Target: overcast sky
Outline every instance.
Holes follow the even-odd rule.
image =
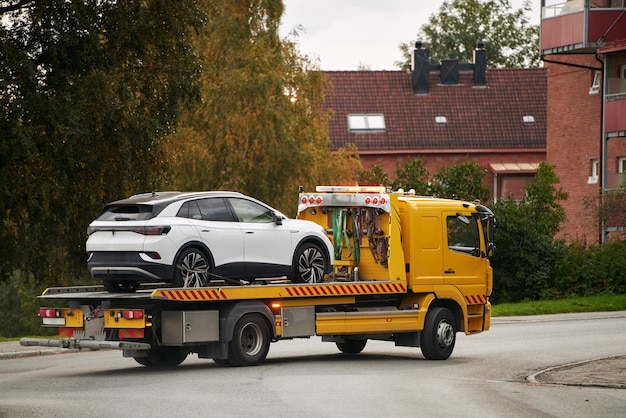
[[[281,32],[283,36],[298,26],[302,28],[299,38],[300,52],[320,60],[321,70],[355,70],[361,65],[366,66],[373,70],[397,70],[393,63],[402,59],[398,46],[402,42],[410,42],[414,40],[420,27],[427,22],[430,15],[437,12],[444,0],[283,0],[286,9],[282,19]],[[539,24],[540,0],[532,0],[533,9],[531,20],[534,24]],[[523,0],[512,0],[513,9],[521,8]]]

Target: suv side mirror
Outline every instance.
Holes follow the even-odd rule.
[[[282,225],[282,217],[278,215],[274,212],[272,212],[272,216],[273,220],[276,225]]]

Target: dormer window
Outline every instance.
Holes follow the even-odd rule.
[[[385,131],[385,122],[383,114],[348,114],[348,127],[351,132],[359,131],[376,132],[380,132]]]

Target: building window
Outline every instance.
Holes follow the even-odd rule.
[[[524,115],[522,119],[524,124],[533,124],[535,123],[535,119],[534,116],[530,115]]]
[[[348,126],[350,131],[384,131],[385,127],[384,114],[348,114]]]
[[[597,159],[590,159],[590,175],[588,179],[588,184],[595,184],[598,182],[599,172],[599,160]]]
[[[618,173],[626,173],[626,157],[619,157],[618,160]]]
[[[594,73],[592,84],[589,90],[589,94],[598,94],[599,90],[602,72],[597,70]]]
[[[447,120],[446,116],[436,116],[435,119],[436,124],[440,125],[444,125],[447,124]]]

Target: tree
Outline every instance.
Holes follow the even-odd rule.
[[[483,184],[483,179],[487,173],[486,169],[474,162],[468,161],[459,163],[449,166],[443,166],[439,170],[433,177],[431,184],[431,190],[434,196],[445,198],[451,198],[470,201],[478,200],[482,202],[489,202],[490,192]]]
[[[598,223],[610,227],[615,228],[622,232],[626,230],[626,182],[619,187],[605,191],[603,199],[601,192],[594,196],[584,200],[585,208],[591,211]]]
[[[560,228],[560,224],[565,221],[565,212],[559,202],[568,198],[567,194],[555,187],[561,181],[550,164],[541,162],[536,172],[534,182],[526,186],[527,197],[518,202],[511,198],[497,201],[492,207],[497,222],[496,237],[497,250],[493,259],[494,275],[498,280],[494,286],[494,299],[499,302],[529,300],[534,300],[549,296],[552,286],[554,267],[562,255],[562,245],[553,241]]]
[[[313,62],[298,53],[293,35],[284,40],[279,37],[278,29],[283,9],[281,0],[241,0],[235,1],[208,0],[201,2],[207,17],[207,24],[194,41],[197,50],[202,52],[201,102],[185,115],[181,129],[168,138],[168,155],[172,157],[171,187],[198,190],[222,189],[235,190],[248,194],[277,206],[286,212],[296,211],[298,186],[312,187],[331,170],[333,161],[326,127],[328,116],[322,109],[324,94],[328,86],[326,78]]]
[[[402,189],[406,191],[413,189],[419,195],[427,195],[431,192],[428,184],[429,175],[424,160],[416,159],[406,163],[403,168],[396,168],[395,173],[396,179],[391,184],[393,190]]]
[[[35,277],[36,285],[63,284],[88,280],[84,248],[86,227],[106,202],[141,191],[151,190],[161,181],[167,161],[161,147],[161,138],[176,126],[180,103],[195,95],[195,81],[198,70],[188,35],[203,24],[192,0],[150,0],[139,2],[50,0],[2,2],[0,9],[0,176],[0,240],[4,249],[0,254],[0,284],[9,276]]]
[[[496,67],[525,67],[538,66],[540,61],[539,52],[539,26],[530,24],[528,15],[532,10],[530,1],[526,0],[520,9],[512,10],[511,0],[445,0],[437,13],[431,15],[427,24],[423,25],[417,35],[417,39],[425,43],[430,49],[431,61],[436,63],[444,59],[456,59],[460,62],[473,62],[473,51],[479,41],[483,41],[487,50],[488,65]],[[404,60],[395,63],[399,68],[409,70],[413,42],[398,45]]]
[[[389,186],[391,183],[390,179],[388,175],[384,170],[382,164],[375,164],[371,169],[367,170],[361,170],[359,173],[358,183],[363,185]]]

